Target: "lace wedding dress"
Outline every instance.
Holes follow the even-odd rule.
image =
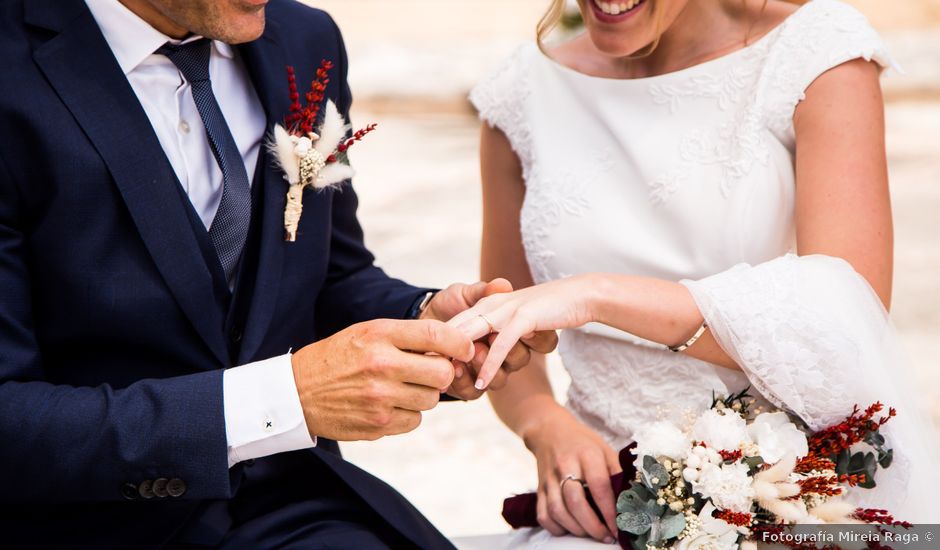
[[[712,391],[725,394],[751,385],[764,398],[801,416],[813,429],[831,425],[850,413],[854,402],[864,406],[879,399],[903,410],[895,425],[897,464],[882,472],[885,488],[868,496],[882,507],[894,504],[898,517],[927,520],[916,496],[907,494],[913,459],[919,452],[914,412],[888,375],[897,367],[886,313],[870,287],[845,262],[830,257],[795,257],[794,110],[815,78],[837,65],[860,57],[888,67],[890,60],[881,39],[858,11],[836,0],[814,0],[798,9],[773,31],[739,51],[686,69],[658,76],[625,80],[587,76],[554,62],[532,44],[521,47],[501,68],[473,89],[470,97],[484,121],[504,132],[521,162],[526,188],[520,221],[527,260],[536,284],[585,272],[616,272],[685,282],[721,344],[745,372],[723,369],[604,326],[590,325],[561,334],[560,354],[572,380],[566,406],[618,449],[630,442],[635,430],[666,411],[700,410],[710,404]],[[548,534],[518,533],[509,545],[573,547],[574,539],[548,541]]]

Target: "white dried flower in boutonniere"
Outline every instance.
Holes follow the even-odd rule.
[[[328,73],[334,64],[324,59],[311,85],[311,90],[305,96],[308,105],[301,107],[294,69],[287,67],[291,103],[290,114],[286,117],[284,126],[276,124],[268,146],[289,185],[284,216],[285,238],[288,242],[295,242],[303,207],[302,203],[304,190],[308,187],[321,189],[337,185],[351,178],[354,174],[346,155],[347,149],[376,128],[375,123],[355,132],[347,139],[350,129],[333,101],[326,101],[323,119],[317,131],[313,129],[324,101],[326,86],[329,82]]]

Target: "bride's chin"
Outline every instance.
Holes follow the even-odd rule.
[[[617,36],[616,33],[610,33],[602,31],[589,31],[591,42],[596,50],[603,55],[614,58],[625,58],[636,54],[641,51],[647,46],[648,42],[627,39],[622,35]]]

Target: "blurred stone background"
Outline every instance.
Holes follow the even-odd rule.
[[[548,0],[305,0],[331,13],[343,30],[351,59],[350,78],[355,98],[354,118],[357,123],[378,122],[381,128],[353,151],[367,242],[386,271],[414,283],[432,286],[477,279],[481,215],[477,150],[478,122],[465,96],[472,85],[523,41],[530,40]],[[919,398],[930,403],[935,417],[940,419],[940,371],[936,357],[940,338],[940,84],[940,0],[849,0],[867,14],[886,39],[905,74],[890,73],[884,78],[888,127],[887,135],[896,228],[896,275],[893,316],[917,369]],[[503,497],[534,488],[536,482],[534,461],[518,439],[500,424],[485,399],[474,403],[446,403],[425,416],[424,424],[416,432],[375,442],[343,445],[347,458],[394,485],[449,536],[496,533],[507,529],[499,514]],[[568,381],[556,358],[550,365],[556,392],[562,397]]]

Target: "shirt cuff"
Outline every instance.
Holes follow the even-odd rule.
[[[311,437],[307,428],[293,374],[290,353],[262,361],[228,369],[223,374],[223,402],[228,451],[229,468],[242,461],[315,446],[317,440]]]

